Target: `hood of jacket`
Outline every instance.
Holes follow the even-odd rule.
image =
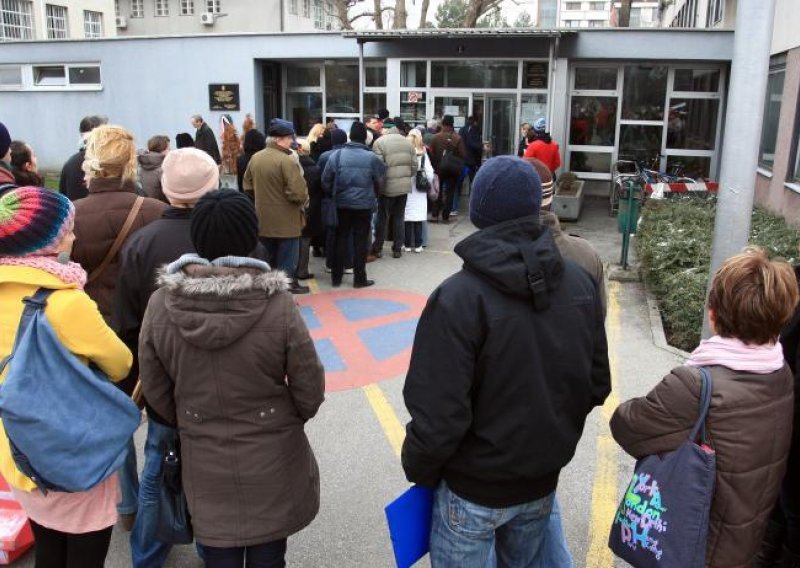
[[[166,155],[166,154],[154,152],[145,152],[147,153],[142,153],[137,156],[140,167],[144,170],[151,171],[155,170],[161,167]]]
[[[533,301],[538,310],[546,307],[548,294],[559,286],[564,272],[564,264],[549,229],[541,225],[537,216],[530,216],[495,225],[479,231],[461,241],[454,250],[464,261],[464,268],[479,275],[502,292]]]

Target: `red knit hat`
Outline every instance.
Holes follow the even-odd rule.
[[[0,196],[0,256],[24,256],[53,254],[63,239],[73,228],[75,211],[73,205],[67,197],[50,190],[34,187],[21,187],[7,192]]]

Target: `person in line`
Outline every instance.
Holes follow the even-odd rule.
[[[386,166],[385,181],[380,187],[377,223],[375,229],[375,238],[372,246],[371,255],[377,258],[382,258],[382,250],[389,228],[390,218],[393,238],[392,251],[394,258],[401,258],[404,238],[404,216],[408,195],[411,190],[412,180],[416,173],[416,154],[413,146],[400,131],[398,127],[399,118],[385,120],[381,137],[373,144],[372,149]]]
[[[434,136],[440,132],[442,127],[441,123],[441,119],[433,118],[427,121],[427,126],[423,132],[423,141],[426,147],[430,147]]]
[[[365,124],[368,130],[368,139],[370,134],[372,138],[372,144],[367,144],[371,146],[377,141],[381,134],[383,127],[383,123],[377,114],[368,118]]]
[[[526,149],[528,145],[528,134],[531,129],[530,123],[525,122],[520,125],[520,131],[521,137],[518,144],[517,153],[518,157],[523,157]]]
[[[423,239],[424,227],[427,222],[427,213],[428,197],[427,190],[418,188],[416,180],[416,172],[422,171],[427,179],[429,184],[433,184],[434,172],[422,140],[422,135],[418,129],[412,129],[407,137],[415,151],[416,166],[415,175],[411,180],[412,190],[408,197],[404,216],[405,222],[405,253],[413,250],[417,253],[423,252]]]
[[[183,132],[176,135],[175,139],[176,145],[176,149],[189,148],[195,147],[194,141],[190,133]]]
[[[309,203],[306,209],[306,221],[301,234],[300,251],[298,265],[296,272],[298,280],[306,280],[314,278],[314,274],[309,272],[309,264],[312,242],[316,239],[322,238],[324,233],[324,227],[322,219],[321,203],[323,194],[321,184],[321,169],[310,156],[310,145],[307,140],[300,140],[297,150],[305,181],[308,189]]]
[[[85,148],[87,140],[91,132],[99,126],[107,124],[108,120],[105,116],[93,115],[84,117],[80,122],[79,126],[79,130],[81,138],[81,146],[79,150],[69,158],[62,168],[59,183],[59,192],[65,195],[73,202],[79,199],[85,198],[88,194],[88,189],[83,168],[83,164],[85,157]]]
[[[192,116],[191,121],[192,126],[196,129],[194,142],[194,146],[210,155],[218,165],[222,165],[222,160],[217,140],[212,128],[206,123],[201,115],[197,114]]]
[[[15,185],[15,177],[10,163],[11,159],[11,151],[10,149],[12,140],[8,130],[7,129],[4,124],[0,123],[0,186],[7,185]]]
[[[716,456],[715,490],[710,510],[705,565],[710,568],[752,568],[783,478],[791,441],[794,398],[792,374],[784,359],[778,335],[791,319],[798,302],[798,285],[791,266],[781,260],[770,260],[763,249],[751,248],[724,261],[713,277],[708,298],[708,319],[714,336],[701,342],[684,366],[674,368],[647,395],[624,402],[615,411],[610,422],[613,437],[627,453],[636,458],[673,451],[686,442],[697,419],[702,382],[699,367],[709,368],[713,383],[711,405],[705,425],[708,441]]]
[[[220,190],[203,195],[192,213],[190,231],[196,255],[186,255],[169,265],[159,279],[160,288],[151,296],[142,327],[139,352],[144,393],[150,405],[179,430],[184,487],[194,532],[208,568],[285,566],[286,538],[308,526],[318,513],[320,500],[319,470],[303,425],[315,416],[324,399],[324,371],[305,323],[288,292],[287,275],[271,270],[268,264],[246,257],[258,243],[259,223],[252,201],[238,191]]]
[[[254,128],[247,131],[243,138],[243,153],[238,157],[237,172],[237,186],[239,191],[244,192],[244,187],[243,182],[244,174],[250,161],[255,154],[266,148],[266,138],[260,130]]]
[[[302,169],[291,151],[295,136],[293,123],[282,119],[272,119],[268,130],[267,147],[253,156],[245,172],[243,183],[245,191],[253,193],[255,206],[258,213],[260,238],[268,253],[271,265],[287,274],[293,280],[289,290],[294,294],[309,294],[309,288],[298,283],[296,273],[299,257],[300,238],[305,221],[305,207],[308,201],[308,190],[302,174]]]
[[[233,176],[238,174],[237,165],[238,167],[238,159],[242,152],[242,140],[239,136],[232,118],[229,114],[225,114],[220,118],[222,129],[222,173]]]
[[[10,163],[16,185],[21,187],[25,186],[44,187],[44,179],[38,171],[37,160],[36,156],[31,146],[22,141],[12,141],[10,147]]]
[[[455,194],[458,190],[457,181],[460,175],[442,171],[441,167],[444,155],[448,153],[462,160],[465,156],[464,144],[460,136],[454,132],[454,118],[450,115],[445,115],[442,120],[441,131],[433,137],[431,144],[431,158],[434,169],[439,178],[440,190],[438,197],[432,208],[433,221],[437,223],[440,215],[443,222],[447,223],[453,208],[453,202]]]
[[[330,132],[332,147],[331,149],[321,154],[317,162],[321,173],[324,173],[325,168],[329,159],[334,152],[342,148],[348,141],[347,133],[343,130],[337,128]],[[325,263],[325,269],[328,273],[332,272],[336,243],[336,226],[325,226],[324,241],[318,248],[324,249]],[[349,238],[346,256],[344,274],[353,274],[353,242],[351,233]],[[328,194],[323,185],[323,197],[332,197],[332,195]],[[323,217],[323,224],[326,222]]]
[[[0,299],[4,308],[0,311],[0,360],[11,353],[23,308],[23,299],[32,296],[41,287],[55,290],[48,299],[44,314],[60,340],[68,350],[87,364],[95,365],[115,382],[127,376],[132,360],[131,353],[106,324],[95,303],[83,290],[88,275],[78,264],[68,259],[75,239],[73,227],[75,213],[74,206],[65,195],[41,188],[23,187],[6,192],[0,198]],[[69,493],[50,491],[45,496],[31,480],[19,472],[12,457],[5,431],[0,426],[0,473],[12,488],[13,495],[30,519],[35,541],[35,568],[103,568],[114,526],[118,518],[116,507],[119,496],[118,475],[114,474],[88,491]]]
[[[542,117],[535,121],[533,127],[528,133],[528,137],[529,143],[524,153],[524,157],[529,158],[536,158],[548,166],[555,179],[555,173],[561,165],[560,149],[558,143],[553,141],[547,129],[546,120]]]
[[[321,123],[316,123],[310,129],[306,139],[309,143],[311,150],[310,157],[317,163],[322,152],[322,151],[318,144],[320,139],[326,131],[325,125]]]
[[[168,136],[160,135],[156,135],[149,139],[147,145],[147,151],[138,154],[139,172],[139,178],[144,192],[146,196],[168,204],[168,201],[162,190],[161,184],[162,166],[164,160],[167,154],[170,150],[170,140]]]
[[[336,244],[332,269],[332,287],[341,287],[349,241],[353,242],[354,250],[353,260],[354,280],[353,288],[362,288],[374,285],[374,280],[367,279],[366,264],[371,217],[377,205],[376,200],[377,190],[386,175],[386,167],[379,157],[366,146],[367,132],[366,126],[360,122],[354,122],[350,131],[350,141],[339,150],[335,151],[327,161],[322,177],[322,184],[325,194],[333,197],[337,211]]]
[[[404,390],[404,401],[411,417],[402,451],[402,463],[408,480],[435,490],[430,542],[432,567],[485,567],[494,546],[499,566],[534,566],[542,550],[552,511],[560,471],[573,458],[588,413],[607,398],[611,385],[602,307],[596,283],[582,268],[561,256],[547,229],[539,223],[541,184],[533,166],[516,157],[502,156],[486,161],[477,174],[470,199],[470,219],[479,230],[459,243],[455,249],[465,266],[433,291],[418,324]]]

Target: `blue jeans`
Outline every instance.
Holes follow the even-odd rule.
[[[266,249],[270,264],[273,269],[281,270],[285,272],[289,278],[294,279],[296,275],[296,269],[299,258],[299,247],[300,241],[299,237],[293,238],[274,238],[261,236],[260,240]]]
[[[267,543],[245,547],[222,548],[199,545],[203,551],[206,568],[241,568],[245,566],[249,568],[282,568],[286,567],[285,558],[287,539],[282,539]]]
[[[136,449],[132,437],[128,445],[126,460],[118,472],[118,475],[122,500],[117,506],[117,510],[120,515],[133,514],[137,513],[139,485]]]
[[[494,545],[497,557],[497,564],[502,568],[531,568],[540,566],[535,562],[545,536],[555,493],[538,500],[506,508],[489,508],[468,501],[456,495],[442,482],[435,492],[430,543],[431,568],[486,568]]]
[[[138,512],[130,538],[133,568],[161,568],[170,552],[173,545],[160,542],[155,536],[158,519],[158,506],[159,502],[161,466],[165,444],[176,441],[177,431],[170,427],[161,424],[148,417],[148,428],[144,452],[145,462],[140,481]]]

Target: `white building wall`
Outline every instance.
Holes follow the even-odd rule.
[[[773,36],[771,53],[775,54],[784,52],[794,48],[800,47],[800,35],[797,30],[800,30],[800,2],[797,0],[777,0],[776,5]]]
[[[68,21],[67,30],[69,39],[84,39],[84,10],[102,13],[103,31],[103,37],[116,37],[114,6],[114,0],[34,0],[32,7],[34,40],[48,40],[46,9],[47,4],[53,4],[67,8],[67,17]]]

